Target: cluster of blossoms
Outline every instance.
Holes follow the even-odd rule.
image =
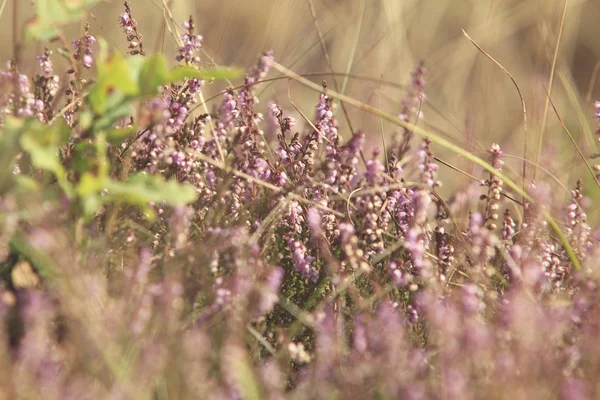
[[[196,190],[197,198],[189,204],[148,203],[157,218],[145,220],[137,208],[111,204],[90,218],[80,217],[80,205],[67,196],[59,197],[55,181],[38,185],[53,189],[45,194],[9,189],[0,181],[0,291],[0,386],[8,397],[89,398],[182,397],[298,399],[339,398],[592,398],[599,397],[600,353],[597,349],[600,327],[600,235],[585,211],[589,206],[581,180],[575,184],[567,204],[560,203],[543,180],[527,187],[529,201],[522,204],[497,174],[504,175],[504,153],[498,143],[488,149],[489,172],[474,170],[479,179],[445,199],[437,190],[441,185],[432,141],[425,139],[413,148],[412,130],[401,128],[387,155],[377,148],[367,154],[368,131],[342,132],[326,82],[314,97],[312,122],[301,127],[282,103],[271,102],[261,109],[257,88],[268,75],[275,56],[270,50],[248,69],[242,87],[225,89],[211,111],[196,111],[203,80],[183,79],[165,86],[116,124],[138,130],[121,144],[107,143],[105,157],[116,167],[107,172],[125,186],[124,174],[171,179]],[[0,74],[0,116],[38,119],[45,125],[58,118],[55,99],[59,88],[49,49],[38,57],[40,71],[32,81],[12,63]],[[82,127],[88,99],[73,100],[83,94],[96,40],[86,26],[82,37],[74,41],[67,92],[70,108],[64,115],[73,133],[67,144],[55,151],[70,180],[83,180],[70,150],[89,145],[91,134]],[[421,63],[414,72],[398,116],[409,124],[422,117],[426,70]],[[185,23],[175,59],[189,68],[199,68],[202,39],[190,18]],[[119,19],[132,55],[145,55],[138,27],[128,3]],[[562,235],[557,235],[548,211],[562,210]],[[23,171],[38,178],[34,167]],[[600,103],[596,104],[596,118],[600,119]]]
[[[498,213],[500,204],[500,199],[503,182],[496,174],[491,174],[488,180],[484,181],[483,185],[488,187],[488,194],[482,197],[486,200],[485,215],[486,228],[492,231],[496,230],[499,217]],[[491,148],[488,151],[491,158],[491,166],[500,172],[504,163],[501,159],[503,154],[498,144],[493,144]]]
[[[41,73],[36,76],[34,80],[35,102],[34,108],[36,111],[36,117],[40,120],[46,122],[50,120],[53,116],[52,103],[57,93],[59,86],[59,79],[58,75],[54,75],[53,66],[50,56],[51,56],[52,52],[46,49],[44,53],[38,57]]]
[[[187,32],[181,36],[182,46],[178,48],[178,53],[175,59],[180,62],[184,61],[187,63],[195,63],[197,64],[200,60],[196,53],[198,52],[201,46],[202,36],[194,34],[194,25],[192,17],[190,16],[189,20],[183,23],[183,27]]]
[[[401,101],[402,107],[397,117],[407,123],[413,123],[415,119],[423,117],[422,109],[425,98],[424,90],[425,88],[425,78],[428,72],[421,62],[416,69],[411,74],[411,82],[406,96]],[[413,132],[405,127],[400,127],[388,154],[389,167],[392,171],[400,166],[396,165],[400,163],[408,151]]]
[[[35,99],[31,89],[31,84],[29,78],[25,75],[19,72],[16,65],[12,62],[8,62],[6,69],[0,71],[0,88],[2,88],[0,95],[0,114],[7,115],[14,115],[22,117],[34,116],[35,106]]]
[[[84,33],[82,37],[78,39],[73,39],[72,44],[75,49],[75,51],[72,56],[74,60],[79,61],[84,68],[88,69],[92,67],[93,63],[93,58],[94,52],[93,47],[97,42],[95,37],[89,33],[89,24],[84,25]]]
[[[75,49],[71,55],[72,59],[72,65],[67,72],[70,77],[65,93],[67,97],[67,108],[64,113],[64,118],[70,126],[73,126],[75,119],[75,115],[82,105],[81,99],[79,98],[84,86],[87,82],[87,78],[83,75],[82,66],[84,70],[92,68],[94,61],[93,55],[95,54],[94,48],[97,42],[96,38],[90,32],[90,28],[89,23],[85,23],[84,27],[84,31],[81,37],[72,41],[72,45]]]
[[[185,126],[185,123],[189,116],[189,110],[197,101],[197,95],[205,82],[195,78],[189,80],[183,85],[172,85],[162,88],[163,96],[151,100],[146,109],[147,114],[144,118],[150,122],[148,129],[140,135],[140,140],[135,144],[134,157],[140,166],[153,172],[157,171],[173,173],[179,176],[191,176],[194,168],[199,164],[192,153],[200,150],[205,143],[203,135],[205,125],[210,122],[210,116],[195,119],[193,124]],[[200,49],[201,36],[193,35],[194,27],[192,17],[182,25],[189,32],[182,36],[183,47],[179,48],[177,60],[189,63],[196,63],[200,60],[196,53]],[[127,15],[127,21],[132,21],[131,12],[128,7],[121,18]],[[131,23],[130,29],[135,29],[135,23]],[[176,138],[185,137],[184,142]],[[194,42],[193,46],[189,45],[190,41]]]
[[[133,18],[128,0],[124,4],[125,8],[125,12],[119,15],[119,22],[121,27],[123,31],[126,35],[128,43],[128,53],[132,55],[140,54],[141,55],[145,55],[145,51],[143,47],[143,36],[139,33],[137,21]]]

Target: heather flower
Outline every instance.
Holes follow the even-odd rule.
[[[360,270],[367,271],[371,270],[368,264],[364,259],[364,251],[358,247],[359,240],[355,233],[354,228],[350,223],[346,222],[339,223],[340,238],[340,242],[345,258],[344,262],[342,263],[342,267],[346,268],[350,271],[355,271]]]
[[[350,140],[350,141],[341,147],[339,149],[336,156],[337,172],[335,175],[335,179],[331,182],[326,182],[331,184],[341,192],[347,192],[352,190],[358,185],[360,178],[358,167],[361,152],[365,142],[365,134],[359,130]],[[333,174],[329,172],[329,176],[333,176]]]
[[[339,138],[338,137],[337,123],[333,115],[332,102],[329,96],[324,93],[320,93],[319,101],[316,107],[317,121],[315,125],[320,136],[319,144],[323,141],[327,141],[326,152],[329,155],[335,153],[338,143]],[[325,83],[323,88],[326,88]]]
[[[309,353],[307,353],[302,343],[298,343],[290,342],[287,347],[291,358],[294,362],[300,364],[305,364],[310,363],[311,357]]]
[[[409,123],[414,123],[416,118],[422,118],[422,113],[421,111],[422,103],[425,98],[424,90],[425,84],[425,78],[427,72],[422,61],[411,74],[411,82],[407,96],[401,100],[402,108],[398,116],[403,121]],[[394,169],[397,162],[403,159],[406,152],[408,151],[412,132],[404,127],[400,127],[388,156],[390,170]]]
[[[358,235],[360,239],[360,246],[364,249],[366,258],[369,258],[383,251],[384,247],[383,236],[384,228],[386,228],[387,214],[382,213],[384,207],[385,195],[382,193],[375,193],[357,197],[355,204],[357,209],[356,213],[362,221]]]
[[[380,186],[383,182],[384,165],[378,160],[374,158],[372,158],[366,161],[366,166],[365,177],[370,186]]]
[[[486,195],[482,196],[486,201],[485,212],[484,210],[486,228],[492,231],[496,230],[499,217],[498,213],[500,206],[500,198],[503,182],[497,175],[490,173],[490,178],[482,183],[489,188]],[[490,153],[490,163],[496,170],[501,171],[504,163],[501,159],[503,154],[498,144],[493,144],[491,148],[487,151]]]
[[[17,67],[12,62],[8,62],[6,70],[0,71],[0,86],[3,90],[0,93],[0,113],[24,117],[28,117],[33,116],[36,108],[36,103],[35,98],[31,90],[30,82],[27,76],[18,72]],[[39,104],[37,108],[39,109]]]
[[[303,236],[305,219],[303,210],[297,201],[290,201],[287,216],[284,227],[286,231],[285,237],[289,250],[289,256],[295,268],[303,277],[315,280],[318,276],[318,271],[314,265],[315,257],[311,255],[302,238]]]
[[[433,153],[431,149],[431,141],[428,139],[424,139],[421,145],[421,147],[418,153],[419,169],[421,182],[434,189],[441,186],[441,182],[437,178],[437,174],[439,167],[434,161],[434,157]]]
[[[399,232],[402,236],[406,236],[413,222],[414,216],[414,205],[412,201],[414,191],[409,188],[403,188],[400,190],[396,190],[391,192],[388,198],[388,203],[390,211],[393,213]]]
[[[388,268],[391,278],[394,280],[395,284],[401,287],[410,287],[413,291],[417,289],[417,286],[413,284],[414,275],[409,271],[401,260],[393,260],[389,262]]]
[[[52,62],[50,58],[52,52],[46,48],[44,53],[37,58],[40,64],[41,74],[36,76],[34,80],[35,94],[35,99],[34,108],[36,116],[41,122],[47,122],[53,117],[52,103],[58,90],[59,82],[58,76],[54,74]]]
[[[570,267],[563,260],[559,253],[560,251],[554,243],[543,242],[541,243],[540,258],[542,270],[547,279],[550,286],[550,290],[554,292],[560,292],[565,290],[565,281],[570,271]]]
[[[516,232],[516,224],[511,215],[509,209],[506,209],[504,213],[504,218],[503,218],[501,234],[500,238],[505,248],[508,252],[510,256],[514,258],[515,254],[515,250],[519,252],[520,247],[513,244],[513,238]],[[508,262],[505,261],[503,265],[503,275],[506,279],[511,277],[511,268]]]
[[[145,55],[145,51],[143,47],[143,39],[142,35],[138,31],[138,26],[136,20],[132,17],[131,10],[130,6],[128,1],[124,1],[125,12],[120,14],[119,18],[119,22],[121,27],[123,31],[126,35],[127,42],[129,43],[128,48],[128,53],[132,55]]]
[[[239,109],[246,129],[252,129],[251,122],[254,116],[253,109],[254,105],[258,104],[259,100],[254,94],[255,83],[266,77],[270,68],[270,60],[274,59],[274,55],[272,51],[266,51],[259,59],[256,65],[250,69],[245,78],[245,85],[238,95],[238,99]]]
[[[469,251],[473,257],[472,261],[477,268],[484,268],[488,261],[494,256],[496,251],[495,247],[498,240],[497,236],[496,236],[487,229],[484,229],[484,221],[483,217],[480,213],[476,213],[469,216],[469,225],[465,234],[466,238],[469,240],[470,246]],[[491,273],[492,271],[487,271]]]
[[[283,111],[276,103],[271,103],[268,107],[269,111],[269,115],[275,118],[280,129],[282,135],[284,135],[286,131],[291,131],[295,126],[296,122],[295,118],[291,117],[286,117],[283,115]]]
[[[579,179],[575,190],[571,191],[571,200],[567,206],[566,234],[574,250],[576,251],[579,258],[584,258],[591,245],[589,240],[591,229],[587,223],[587,214],[583,211],[581,203],[583,198],[583,188],[582,181]]]
[[[291,258],[294,263],[295,267],[302,276],[311,278],[312,279],[317,279],[317,274],[312,265],[314,261],[314,257],[307,254],[308,250],[302,241],[295,239],[289,239],[287,243],[290,249],[291,254]]]
[[[40,64],[40,68],[42,72],[41,76],[44,78],[49,79],[53,76],[53,66],[52,62],[50,58],[50,52],[47,48],[43,54],[37,57],[38,60]]]
[[[268,313],[273,309],[279,297],[278,292],[283,281],[285,270],[282,268],[277,267],[272,269],[272,270],[267,277],[266,282],[263,286],[260,295],[260,299],[258,307],[258,315],[264,315]]]
[[[96,44],[96,38],[89,33],[89,25],[87,22],[84,27],[84,33],[82,37],[78,39],[73,39],[72,44],[75,49],[75,51],[72,56],[74,60],[80,61],[83,66],[87,69],[91,68],[93,61],[93,56],[94,52],[92,46]]]
[[[255,66],[250,69],[248,76],[250,80],[249,83],[254,83],[265,78],[267,75],[271,65],[271,61],[274,60],[274,55],[273,51],[267,51],[260,57],[258,62]]]
[[[446,281],[448,271],[450,270],[455,260],[454,253],[456,252],[452,243],[451,237],[445,230],[444,226],[437,226],[435,229],[435,241],[436,245],[439,269],[440,279],[442,281]]]
[[[199,63],[200,59],[196,54],[199,50],[203,39],[201,35],[194,35],[194,23],[192,17],[190,16],[188,21],[183,23],[183,27],[187,32],[181,36],[182,46],[178,48],[177,52],[176,61],[184,61],[188,64],[195,64]]]
[[[224,95],[219,110],[218,129],[223,130],[227,129],[232,122],[237,119],[239,115],[238,105],[233,92],[230,88]]]
[[[595,101],[594,106],[594,116],[596,120],[600,123],[600,101]],[[597,140],[600,141],[600,126],[596,131],[596,135],[598,136]]]
[[[515,223],[511,216],[509,209],[506,209],[504,215],[503,224],[501,234],[501,240],[507,244],[511,244],[514,236],[516,232],[515,229]]]
[[[68,82],[65,92],[68,106],[64,113],[64,117],[69,126],[74,126],[76,122],[75,115],[82,105],[82,100],[79,96],[87,80],[81,76],[81,66],[86,69],[90,69],[94,61],[93,57],[94,53],[93,47],[97,41],[95,37],[88,32],[90,28],[89,23],[85,23],[83,35],[80,38],[72,40],[71,44],[75,48],[71,56],[72,62],[72,66],[67,72],[71,77]]]

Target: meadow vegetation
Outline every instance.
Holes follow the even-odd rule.
[[[301,74],[267,48],[246,68],[215,64],[204,50],[202,26],[194,15],[177,21],[165,0],[162,5],[162,41],[172,41],[173,53],[157,50],[146,37],[157,30],[136,20],[139,2],[126,3],[111,17],[120,32],[121,51],[88,21],[104,4],[95,0],[36,0],[36,17],[26,22],[22,39],[0,73],[0,397],[59,399],[209,398],[224,399],[404,398],[408,399],[535,398],[587,399],[600,397],[600,231],[592,204],[600,199],[595,150],[600,134],[600,103],[585,102],[557,65],[559,39],[551,50],[549,85],[540,83],[543,108],[528,110],[530,98],[507,67],[465,32],[460,39],[505,82],[512,101],[498,116],[510,109],[518,121],[506,139],[479,134],[475,145],[467,117],[462,138],[454,134],[457,120],[450,116],[431,122],[434,106],[427,79],[436,65],[415,61],[411,73],[392,81],[372,76],[334,70],[313,2],[307,2],[318,40],[314,42],[330,71]],[[380,100],[347,89],[349,80],[395,88],[397,97],[383,104]],[[39,49],[35,61],[17,57],[27,45]],[[565,28],[566,1],[558,20],[558,39]],[[564,89],[557,103],[552,92],[555,76]],[[571,117],[558,112],[569,101],[576,106]],[[65,37],[66,28],[80,23],[77,36]],[[271,96],[270,85],[279,86],[285,95]],[[378,122],[361,127],[361,114]]]

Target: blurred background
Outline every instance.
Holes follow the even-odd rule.
[[[600,88],[596,78],[600,64],[600,2],[596,0],[189,0],[131,0],[132,13],[137,20],[148,51],[162,51],[174,60],[176,44],[170,31],[192,14],[199,33],[203,35],[206,65],[214,64],[247,67],[253,65],[264,50],[272,49],[278,62],[299,73],[328,72],[348,73],[404,84],[410,83],[410,73],[421,60],[428,71],[421,126],[447,138],[482,157],[493,142],[499,142],[506,154],[507,173],[519,178],[526,140],[528,160],[535,161],[543,123],[555,50],[559,44],[550,96],[562,119],[587,158],[596,153],[595,131],[598,123],[593,119],[593,101],[600,98]],[[577,178],[584,178],[590,193],[598,190],[550,105],[547,111],[541,166],[555,176],[548,179],[568,198],[566,187],[573,187]],[[348,95],[397,115],[405,90],[381,82],[336,76],[337,84]],[[305,114],[312,117],[318,94],[297,84],[282,80],[272,84],[265,84],[259,91],[264,112],[269,101],[276,101],[296,115],[290,104],[290,97]],[[89,18],[92,34],[106,37],[112,45],[124,52],[127,44],[117,21],[124,5],[119,0],[96,4]],[[0,59],[4,62],[12,57],[13,23],[19,26],[33,15],[32,1],[9,1],[2,17]],[[381,134],[391,136],[397,128],[371,115],[349,108],[349,118],[353,127],[365,131],[372,147],[381,146]],[[440,174],[446,194],[472,181],[469,177],[442,165]],[[514,78],[524,98],[527,110],[527,127],[525,131],[521,101],[512,81],[502,69],[478,50],[462,33],[463,29],[484,50],[498,61]],[[441,159],[482,179],[482,172],[458,156],[433,147]],[[41,52],[43,44],[33,44],[23,51],[24,69],[37,67],[33,57]],[[310,76],[314,83],[326,79],[330,87],[334,87],[333,76]],[[68,38],[77,37],[81,26],[67,28]],[[340,111],[337,115],[343,133],[348,122]],[[323,38],[331,66],[327,62],[318,36]],[[211,85],[207,91],[218,92],[223,86]],[[528,181],[532,176],[532,164],[528,168]]]

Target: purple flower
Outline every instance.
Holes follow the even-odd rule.
[[[418,153],[419,169],[421,181],[431,188],[436,188],[441,186],[441,182],[437,178],[437,174],[439,167],[434,161],[434,157],[431,148],[431,141],[428,139],[424,139],[422,143],[421,147]]]
[[[75,51],[73,54],[73,59],[81,61],[81,64],[87,69],[91,68],[93,64],[93,56],[94,52],[92,46],[96,44],[96,38],[89,33],[89,25],[87,22],[84,27],[84,34],[81,38],[73,40],[71,44],[75,47]]]
[[[131,10],[128,0],[124,4],[125,8],[125,12],[119,15],[119,23],[122,29],[126,36],[127,42],[129,43],[128,48],[128,53],[132,55],[145,55],[145,51],[143,47],[143,39],[142,35],[138,31],[138,26],[136,20],[132,17]]]
[[[176,57],[177,61],[184,61],[189,64],[195,64],[199,63],[200,59],[196,54],[201,47],[202,39],[203,39],[201,35],[194,35],[194,23],[192,17],[190,16],[188,21],[184,22],[182,26],[188,32],[181,36],[181,40],[182,44],[178,49]]]
[[[0,114],[5,114],[14,115],[22,117],[30,117],[34,115],[35,103],[35,98],[31,90],[31,85],[29,79],[26,75],[19,73],[13,62],[8,62],[6,70],[0,71],[0,87],[3,91],[0,91]]]

